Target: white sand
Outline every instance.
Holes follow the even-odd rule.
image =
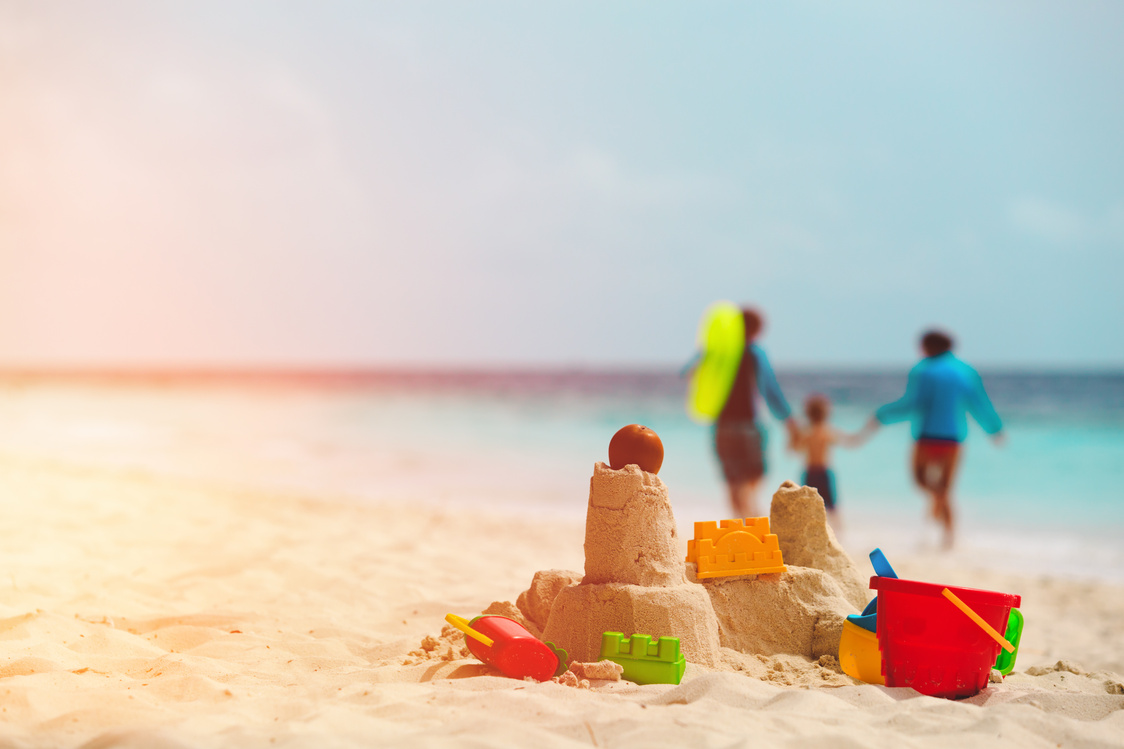
[[[1124,746],[1124,697],[1119,674],[1124,668],[1124,594],[1102,584],[1034,580],[937,568],[927,561],[896,560],[901,574],[1021,593],[1028,624],[1017,672],[975,698],[959,703],[919,696],[911,690],[858,685],[838,673],[826,681],[809,676],[817,667],[782,658],[759,659],[761,678],[691,667],[680,687],[595,682],[592,689],[518,682],[493,675],[471,658],[442,659],[442,649],[410,657],[427,635],[440,635],[444,613],[476,614],[495,600],[513,600],[540,567],[581,568],[583,528],[401,507],[366,507],[340,501],[257,495],[107,470],[7,458],[0,461],[5,581],[0,610],[0,745],[89,747],[463,745],[470,738],[479,745],[718,746],[845,743],[849,746]],[[1073,670],[1026,673],[1065,659]]]
[[[854,682],[825,664],[789,655],[728,657],[738,670],[711,670],[692,664],[680,686],[594,681],[589,689],[521,682],[494,675],[463,652],[457,637],[442,636],[445,612],[474,616],[496,601],[515,601],[538,569],[583,569],[583,523],[514,519],[481,512],[434,510],[415,504],[369,506],[332,496],[297,496],[241,490],[179,472],[117,467],[109,460],[52,458],[0,450],[0,563],[0,747],[142,747],[597,746],[1124,747],[1124,590],[1110,585],[976,571],[958,557],[894,558],[901,576],[1021,594],[1027,625],[1015,674],[972,699],[954,702]]]

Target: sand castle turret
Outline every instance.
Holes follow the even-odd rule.
[[[872,595],[868,587],[868,578],[863,575],[839,543],[827,520],[824,502],[814,488],[785,481],[774,494],[770,511],[772,529],[778,536],[782,553],[787,563],[796,566],[821,570],[831,577],[842,590],[844,598],[853,606],[861,610]]]
[[[657,475],[646,472],[635,466],[629,466],[617,471],[602,463],[598,463],[591,478],[585,540],[585,575],[582,582],[589,584],[618,583],[645,586],[666,586],[685,582],[678,531],[669,501],[667,488]]]
[[[580,583],[562,588],[555,597],[542,637],[566,649],[574,661],[597,661],[604,632],[641,633],[657,638],[667,636],[679,638],[681,651],[688,661],[713,666],[719,663],[719,640],[717,619],[706,589],[686,579],[681,543],[665,485],[657,476],[630,464],[617,471],[602,463],[596,463],[591,480],[585,539],[585,574]]]

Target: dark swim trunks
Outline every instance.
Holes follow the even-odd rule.
[[[753,422],[720,422],[715,426],[715,447],[727,483],[738,483],[758,480],[764,475],[766,466],[764,453],[766,441],[764,432]]]
[[[914,456],[914,476],[917,483],[922,487],[934,492],[943,492],[949,489],[956,466],[960,443],[954,440],[922,437],[916,441]]]
[[[808,467],[804,475],[803,484],[816,489],[822,499],[827,510],[833,510],[836,504],[835,493],[835,482],[833,473],[831,469],[822,467]]]

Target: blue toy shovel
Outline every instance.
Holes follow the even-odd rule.
[[[871,562],[876,574],[881,577],[898,578],[898,576],[895,572],[883,553],[880,548],[875,548],[869,555]]]
[[[847,620],[870,632],[876,632],[877,602],[877,596],[866,605],[861,614],[848,616]],[[879,548],[875,548],[869,555],[871,562],[877,576],[882,577],[899,578],[883,553]]]

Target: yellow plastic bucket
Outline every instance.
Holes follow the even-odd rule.
[[[878,640],[876,634],[849,621],[844,621],[839,650],[839,661],[843,672],[852,677],[868,683],[884,685],[885,681],[882,671],[881,657]]]

